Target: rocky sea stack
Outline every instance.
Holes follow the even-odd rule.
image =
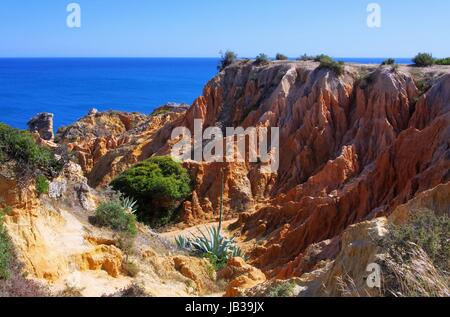
[[[54,139],[53,125],[53,121],[54,115],[51,113],[40,113],[35,116],[27,123],[29,131],[33,133],[38,133],[41,138],[45,140],[49,141]]]

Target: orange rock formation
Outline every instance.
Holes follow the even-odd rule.
[[[170,139],[172,129],[181,125],[192,129],[194,118],[204,119],[204,128],[210,126],[227,127],[280,126],[280,168],[276,174],[261,173],[259,163],[207,163],[185,162],[196,183],[191,201],[184,203],[183,218],[188,225],[216,218],[220,196],[221,170],[225,170],[225,214],[230,217],[240,216],[234,227],[240,230],[243,239],[263,238],[264,244],[254,248],[250,255],[252,264],[261,269],[270,277],[286,278],[300,275],[311,270],[319,260],[334,257],[338,254],[340,236],[351,225],[387,215],[420,193],[450,181],[450,76],[448,68],[443,67],[440,73],[429,74],[434,80],[431,88],[424,92],[419,90],[417,72],[423,72],[402,65],[398,70],[386,67],[347,65],[344,76],[338,76],[330,70],[317,68],[318,64],[311,62],[275,62],[260,67],[248,62],[241,62],[227,68],[208,83],[203,93],[186,112],[176,112],[147,117],[135,114],[101,113],[89,116],[58,134],[57,139],[76,152],[91,185],[102,186],[131,165],[150,156],[168,154],[173,143]]]

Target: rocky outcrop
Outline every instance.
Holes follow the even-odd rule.
[[[143,151],[147,144],[161,128],[180,114],[170,113],[163,116],[150,116],[134,113],[124,113],[112,111],[106,112],[93,112],[76,123],[70,126],[59,129],[56,138],[59,143],[65,145],[70,151],[75,152],[79,163],[88,179],[89,185],[96,187],[100,185],[107,185],[116,176],[132,165],[143,159]]]
[[[207,259],[201,258],[196,258],[185,256],[174,256],[173,259],[174,268],[190,281],[192,281],[190,292],[197,290],[199,294],[205,294],[215,288],[215,273],[212,269]]]
[[[54,115],[51,113],[39,113],[28,122],[28,130],[32,133],[38,133],[39,135],[43,140],[50,141],[54,139],[53,124],[53,119]]]
[[[340,243],[338,254],[331,258],[321,260],[311,271],[294,280],[302,289],[298,295],[303,296],[350,296],[355,297],[380,296],[380,289],[373,287],[367,282],[370,275],[373,271],[373,265],[379,265],[382,269],[385,258],[384,251],[380,246],[380,242],[387,232],[390,224],[401,224],[409,220],[411,216],[417,213],[430,213],[450,215],[450,182],[420,193],[410,201],[397,207],[388,218],[382,217],[352,225],[345,230],[339,239]],[[269,286],[263,285],[249,292],[265,291]],[[383,279],[385,273],[381,268],[379,277]]]
[[[266,277],[263,272],[256,268],[248,264],[241,258],[230,258],[228,262],[226,267],[221,270],[218,274],[218,279],[222,279],[228,281],[226,289],[225,297],[237,297],[242,296],[247,289],[250,289],[266,281]]]
[[[186,104],[168,103],[157,108],[153,111],[152,116],[158,115],[156,116],[164,115],[170,113],[182,113],[188,110],[190,106]]]
[[[217,217],[222,170],[225,178],[225,217],[240,217],[234,228],[240,231],[242,239],[246,241],[263,241],[250,251],[250,263],[262,270],[270,277],[285,278],[302,276],[313,269],[317,263],[337,257],[343,232],[351,226],[391,214],[396,208],[423,192],[450,181],[450,74],[445,66],[433,82],[433,86],[424,93],[418,89],[415,77],[417,72],[429,72],[404,66],[398,68],[369,66],[347,65],[343,76],[339,76],[313,62],[281,62],[258,66],[250,63],[242,62],[229,66],[206,85],[202,94],[185,113],[171,113],[145,118],[132,130],[116,129],[114,124],[103,124],[107,117],[118,118],[117,114],[96,113],[94,118],[86,118],[67,131],[81,131],[73,134],[61,131],[59,139],[76,152],[91,185],[105,185],[116,175],[131,165],[150,156],[168,154],[174,142],[170,140],[172,129],[179,126],[193,128],[194,119],[203,119],[204,127],[253,127],[280,126],[280,167],[277,173],[268,174],[261,171],[261,163],[205,163],[185,162],[195,182],[192,199],[184,204],[182,219],[189,224],[208,221]],[[87,136],[86,141],[73,136],[78,134]],[[97,126],[106,133],[96,133]],[[80,130],[78,125],[89,128]]]
[[[229,124],[236,124],[242,120],[244,125],[255,125],[267,118],[271,125],[281,127],[281,162],[276,181],[271,190],[272,201],[254,214],[241,214],[239,224],[246,239],[265,238],[268,243],[255,249],[252,264],[264,269],[269,275],[284,278],[303,274],[297,268],[309,246],[338,236],[350,225],[392,212],[395,207],[414,197],[418,193],[449,180],[449,103],[445,96],[450,90],[448,83],[450,75],[444,75],[424,96],[419,96],[414,80],[406,67],[397,72],[387,68],[373,69],[371,83],[364,86],[356,82],[358,67],[348,68],[345,76],[338,78],[331,72],[292,64],[282,66],[274,65],[259,69],[260,76],[252,75],[259,70],[245,67],[232,67],[228,72],[237,72],[232,76],[220,76],[205,89],[208,95],[220,95],[205,107],[209,113],[229,104],[233,115],[245,112],[245,107],[252,104],[251,99],[239,99],[234,103],[219,98],[235,98],[235,91],[242,86],[251,91],[251,97],[266,93],[262,100],[254,101],[260,106],[246,116],[235,118]],[[435,115],[423,120],[425,124],[418,124],[425,103]],[[279,81],[272,82],[278,70],[283,75]],[[271,88],[255,90],[255,83]],[[209,92],[208,88],[225,90],[222,92]],[[217,117],[224,115],[223,110]]]
[[[99,296],[113,294],[132,285],[139,285],[148,296],[194,296],[219,292],[207,260],[180,254],[173,246],[163,240],[143,226],[139,226],[139,231],[133,246],[123,242],[123,238],[119,233],[106,228],[97,227],[91,223],[95,213],[95,209],[99,202],[108,199],[109,191],[98,191],[88,186],[87,181],[80,166],[72,162],[66,164],[60,174],[50,183],[48,195],[36,195],[32,180],[18,180],[20,174],[16,174],[14,161],[10,161],[0,168],[0,207],[9,206],[8,213],[5,217],[5,226],[13,244],[19,261],[24,265],[18,273],[43,286],[53,295],[65,294],[74,289],[84,296]]]
[[[145,121],[146,117],[145,115],[137,113],[127,113],[115,111],[100,112],[93,110],[95,111],[89,111],[89,114],[75,123],[69,126],[59,128],[56,135],[56,140],[61,143],[65,144],[81,140],[92,139],[114,135],[119,135],[136,127]]]

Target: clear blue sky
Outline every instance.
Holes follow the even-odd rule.
[[[250,57],[262,52],[272,55],[279,51],[293,57],[306,53],[310,54],[325,53],[337,57],[410,57],[420,51],[430,51],[437,57],[450,56],[450,0],[346,0],[342,1],[328,0],[157,0],[0,0],[0,57],[61,57],[72,56],[87,57],[91,56],[172,57],[217,57],[219,50],[232,49],[240,55]],[[80,3],[82,11],[82,29],[69,29],[66,25],[66,6],[71,2]],[[382,8],[382,28],[371,29],[366,26],[366,5],[371,2],[378,2]]]

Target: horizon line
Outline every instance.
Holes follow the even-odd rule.
[[[182,58],[186,59],[190,58],[194,59],[204,59],[208,58],[213,59],[220,59],[220,56],[0,56],[0,59],[56,59],[73,58],[71,59],[80,58],[78,59],[86,58],[95,59],[93,58],[105,59],[109,58],[114,59],[144,59],[157,58],[164,59],[162,58],[173,59]],[[388,58],[407,59],[411,59],[414,57],[403,57],[381,56],[375,56],[377,57],[369,56],[330,56],[333,58],[343,58],[352,59],[350,58],[359,59],[377,59]],[[237,59],[253,59],[257,57],[252,57],[242,56]],[[300,58],[298,57],[288,57],[290,60]]]

